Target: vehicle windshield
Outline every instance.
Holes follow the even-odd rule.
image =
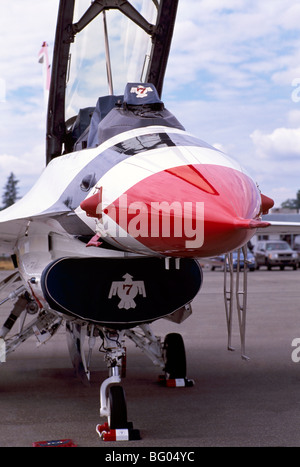
[[[288,244],[284,242],[276,242],[272,243],[268,243],[266,246],[266,250],[270,251],[271,250],[289,250],[290,248]]]
[[[109,9],[98,14],[75,35],[75,39],[70,48],[68,72],[66,87],[66,105],[65,112],[66,120],[78,113],[79,109],[95,106],[98,98],[109,94],[122,95],[127,82],[143,82],[149,60],[151,47],[151,36],[137,24],[131,20],[122,12],[118,9]],[[152,25],[156,24],[157,10],[160,0],[131,0],[131,5]],[[75,7],[73,22],[77,24],[91,5],[91,0],[78,0]]]

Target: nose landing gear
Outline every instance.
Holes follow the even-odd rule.
[[[186,378],[186,356],[184,343],[181,335],[176,333],[167,334],[162,345],[160,338],[154,335],[148,325],[141,325],[139,330],[114,331],[105,329],[102,333],[103,343],[102,348],[105,352],[105,360],[107,364],[109,372],[109,377],[101,384],[100,391],[100,416],[107,417],[107,422],[101,425],[96,425],[96,430],[103,441],[115,441],[136,440],[140,439],[140,434],[139,430],[133,428],[132,423],[127,421],[127,409],[125,397],[125,393],[121,385],[121,377],[124,371],[124,367],[123,363],[126,355],[125,349],[123,344],[125,336],[129,337],[152,361],[164,371],[164,375],[159,377],[159,382],[167,387],[190,387],[194,385],[194,381]]]
[[[105,358],[109,372],[109,377],[101,384],[100,391],[100,416],[107,416],[107,422],[101,425],[96,425],[96,430],[100,437],[105,441],[111,441],[140,439],[140,434],[139,430],[133,429],[132,423],[127,421],[127,407],[124,390],[120,385],[123,366],[123,362],[125,358],[125,350],[121,343],[124,336],[124,331],[116,332],[118,331],[105,330],[103,333],[103,346],[106,353]]]

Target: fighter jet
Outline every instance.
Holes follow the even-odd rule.
[[[48,103],[45,168],[37,182],[23,198],[0,213],[0,253],[10,254],[16,270],[0,284],[1,292],[9,286],[11,291],[0,303],[12,302],[12,311],[0,330],[0,361],[5,362],[8,355],[33,334],[41,344],[45,342],[60,328],[65,327],[71,358],[78,375],[87,383],[90,378],[90,359],[96,340],[100,340],[110,374],[100,387],[100,416],[107,419],[95,427],[102,439],[127,439],[140,436],[127,419],[127,404],[121,382],[125,358],[125,339],[131,339],[161,370],[165,386],[193,386],[193,381],[187,378],[184,343],[180,334],[170,333],[163,339],[152,332],[150,323],[165,318],[182,324],[192,311],[192,301],[201,288],[203,275],[199,260],[243,248],[257,231],[270,225],[261,218],[273,206],[273,200],[261,194],[257,185],[237,161],[188,132],[167,108],[162,96],[164,78],[177,11],[178,0],[151,0],[137,1],[115,0],[60,0],[52,64]],[[10,334],[17,320],[20,324],[18,333]],[[88,355],[84,349],[84,339],[88,339]]]

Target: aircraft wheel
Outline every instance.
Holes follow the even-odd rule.
[[[177,333],[171,333],[166,335],[164,343],[165,368],[165,372],[169,374],[170,379],[185,378],[186,376],[186,359],[185,348],[183,340],[181,335]]]
[[[124,391],[121,386],[111,386],[109,390],[110,415],[108,422],[110,429],[126,428],[128,424],[127,421],[127,409]]]

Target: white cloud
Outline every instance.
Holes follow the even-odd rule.
[[[20,86],[34,86],[40,84],[39,76],[40,70],[40,66],[37,61],[37,56],[43,41],[47,41],[51,44],[53,43],[57,13],[58,0],[43,0],[43,2],[37,2],[33,0],[26,0],[26,2],[20,0],[13,2],[1,2],[0,9],[0,41],[2,45],[0,54],[1,66],[1,77],[5,79],[7,84],[7,91],[16,89]]]
[[[282,160],[283,162],[287,160],[300,161],[300,128],[276,128],[271,134],[265,134],[259,130],[255,130],[250,136],[254,144],[257,153],[261,158]]]
[[[44,0],[40,3],[34,0],[18,1],[0,3],[0,80],[4,83],[5,95],[0,104],[0,191],[5,184],[10,172],[14,172],[19,182],[19,188],[22,195],[32,186],[45,164],[45,143],[46,123],[43,90],[43,72],[42,67],[38,62],[38,55],[43,41],[48,41],[50,54],[52,49],[56,24],[58,0]]]
[[[179,2],[178,20],[175,29],[170,68],[168,75],[174,84],[197,82],[203,95],[222,99],[224,88],[243,91],[247,86],[252,94],[259,93],[261,88],[270,85],[270,81],[278,85],[290,85],[292,77],[300,76],[298,65],[299,61],[298,53],[298,39],[300,32],[300,25],[292,19],[298,7],[296,0],[268,0],[263,2],[256,0],[250,2],[245,0],[228,2],[218,1],[207,1],[193,2],[188,0]],[[180,71],[180,63],[185,75],[185,78]],[[293,36],[293,31],[297,31],[297,35]]]
[[[291,127],[300,127],[300,108],[298,109],[294,109],[289,112],[288,111],[287,120],[288,122]]]

